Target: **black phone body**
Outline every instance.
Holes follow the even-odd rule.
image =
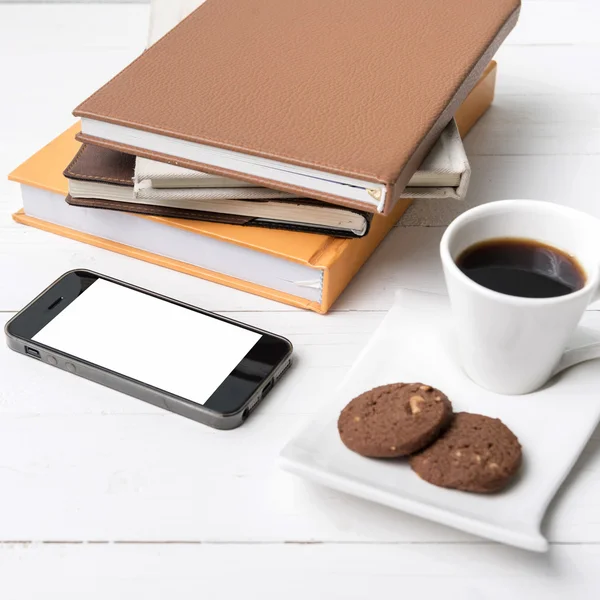
[[[74,270],[63,275],[9,321],[5,329],[8,346],[15,351],[194,420],[219,429],[232,429],[241,425],[252,410],[267,394],[291,364],[292,346],[287,339],[89,270]]]

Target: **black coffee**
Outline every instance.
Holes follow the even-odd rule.
[[[533,240],[513,238],[490,239],[469,247],[458,257],[456,264],[470,279],[487,288],[508,295],[532,298],[545,298],[566,295],[582,288],[585,284],[585,273],[575,258],[558,249]]]

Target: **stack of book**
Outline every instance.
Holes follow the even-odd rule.
[[[81,120],[17,168],[9,178],[22,184],[23,208],[14,217],[19,222],[303,308],[325,313],[413,200],[420,197],[463,198],[471,171],[460,140],[492,103],[497,66],[489,60],[517,20],[519,0],[497,0],[479,8],[459,0],[424,5],[407,0],[381,0],[374,11],[366,0],[330,4],[315,0],[286,4],[269,0],[208,0],[74,111]]]

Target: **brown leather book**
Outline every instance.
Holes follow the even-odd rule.
[[[208,0],[74,111],[83,121],[79,140],[145,157],[328,202],[388,214],[437,138],[481,75],[489,61],[518,19],[520,0],[366,0],[282,2],[278,0]]]
[[[248,199],[225,200],[217,198],[221,190],[207,190],[212,200],[195,201],[163,198],[160,205],[137,200],[134,190],[135,157],[115,150],[83,144],[64,172],[64,176],[68,179],[69,191],[66,201],[71,205],[123,211],[164,217],[191,219],[203,221],[298,231],[346,238],[361,237],[368,233],[372,214],[308,199],[285,199],[273,198],[268,200]],[[204,210],[193,207],[203,205]],[[161,191],[167,195],[173,191]]]

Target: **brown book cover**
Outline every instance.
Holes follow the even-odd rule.
[[[319,201],[304,199],[236,200],[211,202],[222,207],[230,206],[233,211],[253,210],[261,216],[249,216],[245,214],[230,214],[219,208],[219,212],[186,208],[188,201],[181,202],[181,206],[150,204],[136,201],[133,190],[134,182],[135,157],[118,151],[84,143],[63,173],[69,181],[69,195],[65,198],[70,205],[131,212],[140,214],[260,227],[321,234],[336,237],[362,237],[368,233],[372,214],[352,209],[329,205]],[[96,197],[90,197],[89,191],[81,198],[77,192],[83,187],[73,182],[104,184],[100,190],[98,185],[93,193]],[[301,212],[307,208],[317,209],[310,216]],[[104,189],[107,196],[102,197]],[[325,220],[325,212],[329,218]],[[319,223],[313,222],[322,219]]]
[[[482,74],[490,59],[517,21],[520,0],[367,0],[282,2],[278,0],[208,0],[74,111],[83,120],[80,140],[177,165],[237,179],[311,198],[387,214],[447,123]]]

